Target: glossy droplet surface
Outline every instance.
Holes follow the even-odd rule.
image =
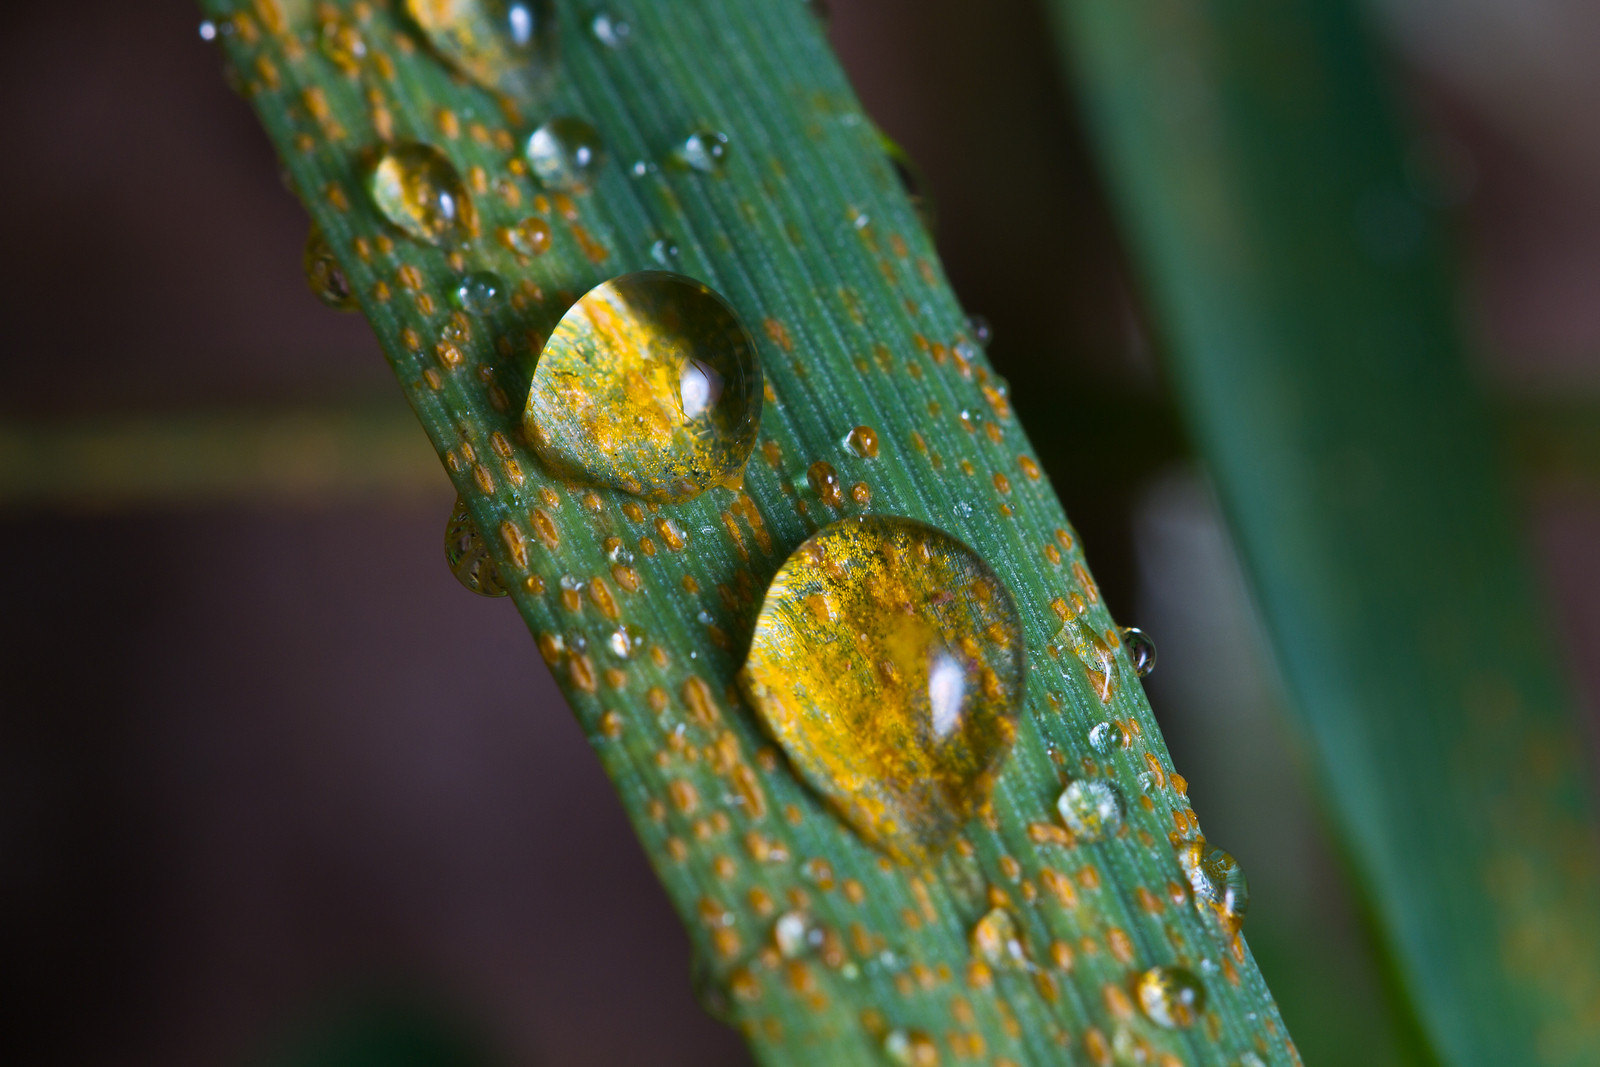
[[[358,305],[350,286],[320,228],[313,225],[309,232],[303,255],[303,265],[308,286],[323,303],[339,310],[357,310]]]
[[[487,314],[499,308],[504,300],[504,283],[498,275],[490,271],[474,271],[463,276],[452,295],[454,304],[462,310],[474,314]]]
[[[970,548],[939,530],[908,519],[873,516],[848,519],[824,528],[800,546],[775,574],[760,610],[740,682],[764,724],[808,783],[869,843],[909,862],[936,853],[979,810],[1014,739],[1025,670],[1024,640],[1016,608],[1003,583]]]
[[[484,596],[502,597],[507,595],[486,545],[468,511],[464,500],[458,496],[446,526],[445,539],[445,552],[448,565],[461,584],[473,592]]]
[[[467,189],[454,165],[435,147],[415,142],[405,142],[392,147],[381,156],[368,176],[368,188],[375,205],[389,222],[416,239],[437,245],[449,245],[463,242],[475,232],[474,212]]]
[[[1124,627],[1121,634],[1129,660],[1137,674],[1141,677],[1147,676],[1155,669],[1157,654],[1155,643],[1146,633],[1135,627]]]
[[[700,129],[692,132],[674,151],[673,159],[683,166],[706,173],[714,172],[723,166],[729,153],[729,137],[722,132],[710,129]]]
[[[1119,724],[1108,721],[1097,724],[1089,730],[1088,738],[1091,748],[1100,755],[1108,755],[1122,748],[1126,743],[1126,733]]]
[[[1158,966],[1141,973],[1135,983],[1135,998],[1143,1014],[1153,1023],[1166,1029],[1182,1029],[1193,1025],[1204,1008],[1206,998],[1205,989],[1199,978],[1185,968],[1173,966]]]
[[[548,80],[556,57],[556,25],[551,0],[405,0],[406,11],[421,30],[435,52],[464,75],[482,86],[525,102]]]
[[[570,115],[551,119],[537,128],[528,138],[524,154],[535,176],[545,187],[554,190],[581,190],[589,187],[604,155],[602,140],[597,130],[585,120]]]
[[[1064,823],[1081,841],[1094,842],[1116,833],[1123,823],[1124,809],[1121,795],[1113,784],[1101,779],[1078,779],[1069,783],[1058,798],[1057,807]]]
[[[808,946],[808,925],[804,915],[798,912],[790,911],[780,916],[774,924],[773,931],[774,944],[783,958],[795,958],[804,953]]]
[[[1179,849],[1179,858],[1197,901],[1208,905],[1231,932],[1236,932],[1242,925],[1249,902],[1248,884],[1242,867],[1230,853],[1201,840],[1183,843]]]
[[[559,472],[656,501],[685,500],[739,475],[755,442],[762,404],[762,376],[754,340],[721,296],[693,278],[647,270],[611,279],[588,292],[564,314],[539,356],[524,414],[524,423],[538,456]]]
[[[967,323],[968,329],[976,343],[985,349],[990,345],[993,335],[992,327],[988,319],[980,314],[973,314],[968,316]]]
[[[929,1036],[921,1031],[895,1028],[886,1035],[883,1043],[884,1051],[890,1062],[901,1067],[937,1067],[939,1058],[937,1046]]]
[[[995,967],[1025,969],[1028,962],[1026,952],[1021,939],[1021,933],[1011,912],[1004,907],[994,907],[974,925],[970,935],[972,953]]]
[[[1051,642],[1057,656],[1068,652],[1079,661],[1093,690],[1103,703],[1109,703],[1115,693],[1119,675],[1118,662],[1111,648],[1096,630],[1087,616],[1079,615],[1066,621]]]
[[[589,22],[590,32],[597,42],[608,48],[619,48],[626,44],[632,33],[632,27],[626,20],[611,12],[601,11],[593,15]]]

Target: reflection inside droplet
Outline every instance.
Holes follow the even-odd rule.
[[[965,687],[966,669],[953,657],[946,652],[940,652],[935,658],[930,670],[928,689],[931,708],[931,719],[935,737],[942,740],[948,737],[959,722]]]
[[[722,394],[724,382],[722,375],[714,368],[701,360],[691,358],[686,360],[680,373],[679,391],[683,415],[686,419],[699,418],[715,406]]]

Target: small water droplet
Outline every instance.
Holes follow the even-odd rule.
[[[1124,627],[1121,631],[1122,639],[1126,647],[1127,655],[1137,674],[1141,677],[1147,676],[1155,669],[1157,654],[1155,643],[1146,633],[1135,627]]]
[[[343,311],[358,310],[358,304],[348,282],[320,228],[314,225],[309,230],[303,256],[303,267],[309,288],[326,305]]]
[[[884,1051],[891,1062],[902,1067],[937,1067],[939,1058],[937,1046],[929,1036],[921,1031],[895,1028],[886,1035],[883,1042]]]
[[[932,233],[936,228],[937,218],[935,205],[927,190],[927,185],[922,173],[906,151],[896,142],[879,130],[880,143],[906,195],[926,230]]]
[[[318,49],[345,74],[351,76],[358,75],[367,54],[367,46],[357,27],[339,18],[328,18],[321,23],[318,35]]]
[[[614,278],[590,290],[565,313],[539,356],[523,421],[537,453],[554,469],[656,501],[686,500],[738,476],[756,440],[762,404],[762,375],[754,340],[726,302],[703,283],[675,274],[646,270]]]
[[[556,21],[550,0],[406,0],[406,11],[421,30],[435,52],[464,75],[483,86],[524,102],[530,101],[552,72],[556,53]]]
[[[1136,999],[1141,1010],[1151,1022],[1166,1029],[1180,1029],[1192,1026],[1204,1008],[1206,998],[1205,989],[1199,978],[1185,968],[1174,966],[1156,966],[1142,973],[1135,982]]]
[[[535,175],[545,187],[554,190],[581,190],[589,187],[604,156],[603,143],[597,130],[585,120],[570,115],[551,119],[537,128],[528,138],[524,154]]]
[[[470,515],[464,500],[458,496],[447,523],[445,534],[445,551],[447,562],[453,574],[468,589],[483,596],[502,597],[507,595],[485,543]]]
[[[1081,662],[1091,685],[1102,702],[1108,704],[1115,692],[1119,675],[1118,662],[1112,650],[1105,640],[1094,628],[1090,619],[1083,614],[1065,621],[1051,642],[1057,652],[1070,652]]]
[[[717,171],[725,164],[729,149],[729,137],[723,132],[704,128],[693,131],[673,152],[673,160],[682,166],[706,173]]]
[[[1123,823],[1124,809],[1122,798],[1113,783],[1100,779],[1076,779],[1068,784],[1058,798],[1057,807],[1065,825],[1082,841],[1096,842],[1116,833]]]
[[[996,907],[989,910],[974,926],[970,935],[970,946],[973,953],[995,967],[1018,969],[1026,969],[1028,962],[1020,931],[1010,911],[1003,907]]]
[[[939,530],[902,517],[864,516],[830,524],[801,545],[775,574],[757,618],[747,660],[738,678],[758,714],[808,783],[868,842],[897,858],[910,862],[934,854],[977,812],[1014,740],[1025,669],[1025,644],[1017,611],[1004,584],[970,548]]]
[[[601,11],[593,15],[589,23],[590,32],[601,45],[613,49],[621,47],[627,43],[632,33],[632,27],[626,20],[609,11]]]
[[[967,324],[968,330],[977,344],[986,349],[991,343],[993,334],[991,325],[987,318],[979,314],[968,315]]]
[[[1126,733],[1118,723],[1107,721],[1095,725],[1089,732],[1088,738],[1091,748],[1100,755],[1108,755],[1122,748],[1126,743]]]
[[[804,953],[808,946],[808,925],[804,915],[795,911],[789,911],[779,916],[774,925],[773,931],[774,943],[781,955],[786,958],[795,958]]]
[[[201,39],[206,42],[212,42],[218,37],[219,33],[218,25],[215,21],[207,19],[199,23],[198,32]]]
[[[861,425],[852,429],[845,439],[845,443],[857,456],[867,459],[877,458],[879,449],[879,442],[877,433],[873,427],[866,425]]]
[[[504,243],[512,249],[518,256],[530,259],[543,254],[550,249],[552,241],[552,233],[548,222],[537,216],[529,216],[506,228],[503,235]]]
[[[406,142],[393,146],[380,157],[368,176],[368,189],[376,206],[388,221],[412,237],[436,245],[458,244],[470,237],[476,228],[474,210],[467,190],[456,168],[438,148],[415,142]]]
[[[1179,849],[1179,859],[1198,903],[1202,902],[1212,908],[1229,932],[1237,932],[1242,925],[1249,902],[1248,883],[1241,865],[1232,855],[1222,849],[1213,847],[1202,839],[1183,843]]]
[[[630,166],[630,174],[635,178],[642,178],[650,174],[657,172],[658,168],[655,163],[645,160],[637,160]]]
[[[620,660],[629,660],[644,646],[645,638],[643,631],[633,625],[624,625],[613,631],[607,642],[610,651]]]
[[[504,283],[498,275],[490,271],[475,271],[464,275],[453,293],[453,301],[458,308],[469,313],[483,315],[497,310],[504,301]]]
[[[668,238],[659,238],[652,243],[650,251],[651,256],[656,262],[664,267],[675,267],[680,254],[679,246]]]
[[[1259,1055],[1252,1051],[1246,1051],[1240,1056],[1236,1062],[1236,1067],[1267,1067],[1266,1062]]]

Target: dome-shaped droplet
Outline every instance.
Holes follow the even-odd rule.
[[[681,165],[706,173],[714,172],[723,166],[729,152],[729,137],[724,133],[710,129],[699,129],[694,131],[674,150],[673,159]]]
[[[547,188],[554,190],[581,190],[589,187],[603,157],[603,143],[597,130],[585,120],[570,115],[551,119],[538,127],[528,138],[524,154],[536,178]]]
[[[783,958],[794,958],[803,954],[808,946],[809,925],[804,915],[796,911],[790,911],[780,915],[774,924],[773,931],[774,944]]]
[[[472,314],[487,314],[498,309],[504,301],[504,283],[498,275],[490,271],[474,271],[463,276],[452,295],[454,304],[462,310]]]
[[[432,146],[414,142],[405,142],[392,147],[381,156],[368,176],[368,187],[374,203],[388,221],[412,237],[436,245],[458,244],[474,234],[476,226],[472,202],[458,171],[444,154]]]
[[[1058,798],[1057,806],[1063,822],[1080,841],[1093,842],[1115,834],[1121,826],[1124,818],[1124,808],[1121,796],[1114,784],[1102,779],[1078,779],[1069,783]]]
[[[659,238],[651,243],[650,252],[652,259],[664,267],[672,268],[676,266],[680,255],[680,250],[677,244],[668,238]]]
[[[606,641],[611,654],[620,660],[629,660],[644,648],[646,638],[643,631],[637,627],[625,624],[613,631]]]
[[[1066,621],[1052,640],[1052,647],[1056,655],[1069,653],[1076,657],[1082,665],[1089,683],[1101,701],[1109,703],[1116,691],[1119,673],[1118,662],[1111,648],[1096,630],[1087,615],[1079,615]]]
[[[1026,969],[1028,962],[1026,950],[1022,941],[1021,933],[1011,912],[1003,907],[996,907],[989,910],[974,926],[970,935],[971,952],[994,967]]]
[[[936,208],[927,188],[927,183],[919,168],[904,149],[895,141],[880,131],[879,136],[882,147],[906,195],[926,230],[931,233],[935,231],[937,222]]]
[[[762,401],[762,375],[754,341],[729,305],[703,283],[673,273],[644,271],[613,278],[588,292],[563,315],[538,358],[523,421],[538,455],[559,472],[654,500],[684,500],[740,474],[757,435]]]
[[[1121,749],[1126,744],[1126,732],[1115,722],[1107,721],[1096,724],[1089,732],[1088,737],[1091,748],[1100,755],[1108,755]]]
[[[1136,1000],[1141,1010],[1150,1021],[1163,1028],[1174,1029],[1187,1028],[1193,1024],[1204,1009],[1206,998],[1205,989],[1199,978],[1185,968],[1173,966],[1158,966],[1141,973],[1135,983]]]
[[[1248,884],[1242,867],[1231,854],[1202,840],[1183,843],[1179,848],[1179,858],[1197,901],[1208,905],[1231,932],[1236,932],[1242,925],[1249,902]]]
[[[556,56],[556,22],[551,0],[406,0],[406,11],[423,32],[433,50],[464,75],[483,86],[525,103],[549,80]]]
[[[939,1060],[938,1047],[929,1036],[921,1031],[895,1028],[884,1037],[883,1045],[884,1051],[890,1062],[900,1067],[937,1067]]]
[[[632,33],[631,24],[617,14],[607,11],[596,12],[590,19],[589,24],[590,33],[598,43],[608,48],[620,48],[628,42]]]
[[[1141,677],[1149,675],[1155,669],[1157,654],[1155,643],[1146,633],[1135,627],[1123,627],[1121,633],[1128,657],[1137,674]]]
[[[303,264],[307,283],[314,294],[324,303],[339,310],[358,310],[358,304],[346,278],[320,228],[313,225],[309,232],[303,255]]]
[[[986,348],[990,345],[993,335],[992,327],[988,319],[980,314],[973,314],[968,316],[967,322],[968,330],[971,334],[974,341],[981,347]]]
[[[1020,620],[1007,588],[971,549],[941,531],[908,519],[864,515],[832,524],[803,543],[776,572],[758,615],[740,681],[759,716],[807,782],[868,842],[905,861],[938,852],[980,808],[1015,737],[1017,708],[1023,692],[1025,649]]]
[[[508,595],[500,581],[495,564],[482,537],[468,512],[465,501],[458,496],[446,526],[445,539],[446,559],[453,574],[469,590],[484,596],[501,597]]]

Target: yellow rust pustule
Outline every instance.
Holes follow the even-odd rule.
[[[824,528],[797,549],[774,576],[756,622],[748,658],[738,678],[752,705],[805,780],[867,841],[903,862],[917,862],[939,852],[984,803],[1002,761],[1013,744],[1025,677],[1025,642],[1013,600],[1002,582],[969,547],[936,529],[908,519],[872,516],[848,519]]]
[[[711,486],[737,482],[755,442],[762,406],[762,374],[754,340],[725,301],[702,283],[669,272],[643,271],[614,278],[585,293],[564,315],[541,351],[523,417],[528,437],[543,462],[561,474],[625,491],[651,501],[679,501],[695,497]]]

